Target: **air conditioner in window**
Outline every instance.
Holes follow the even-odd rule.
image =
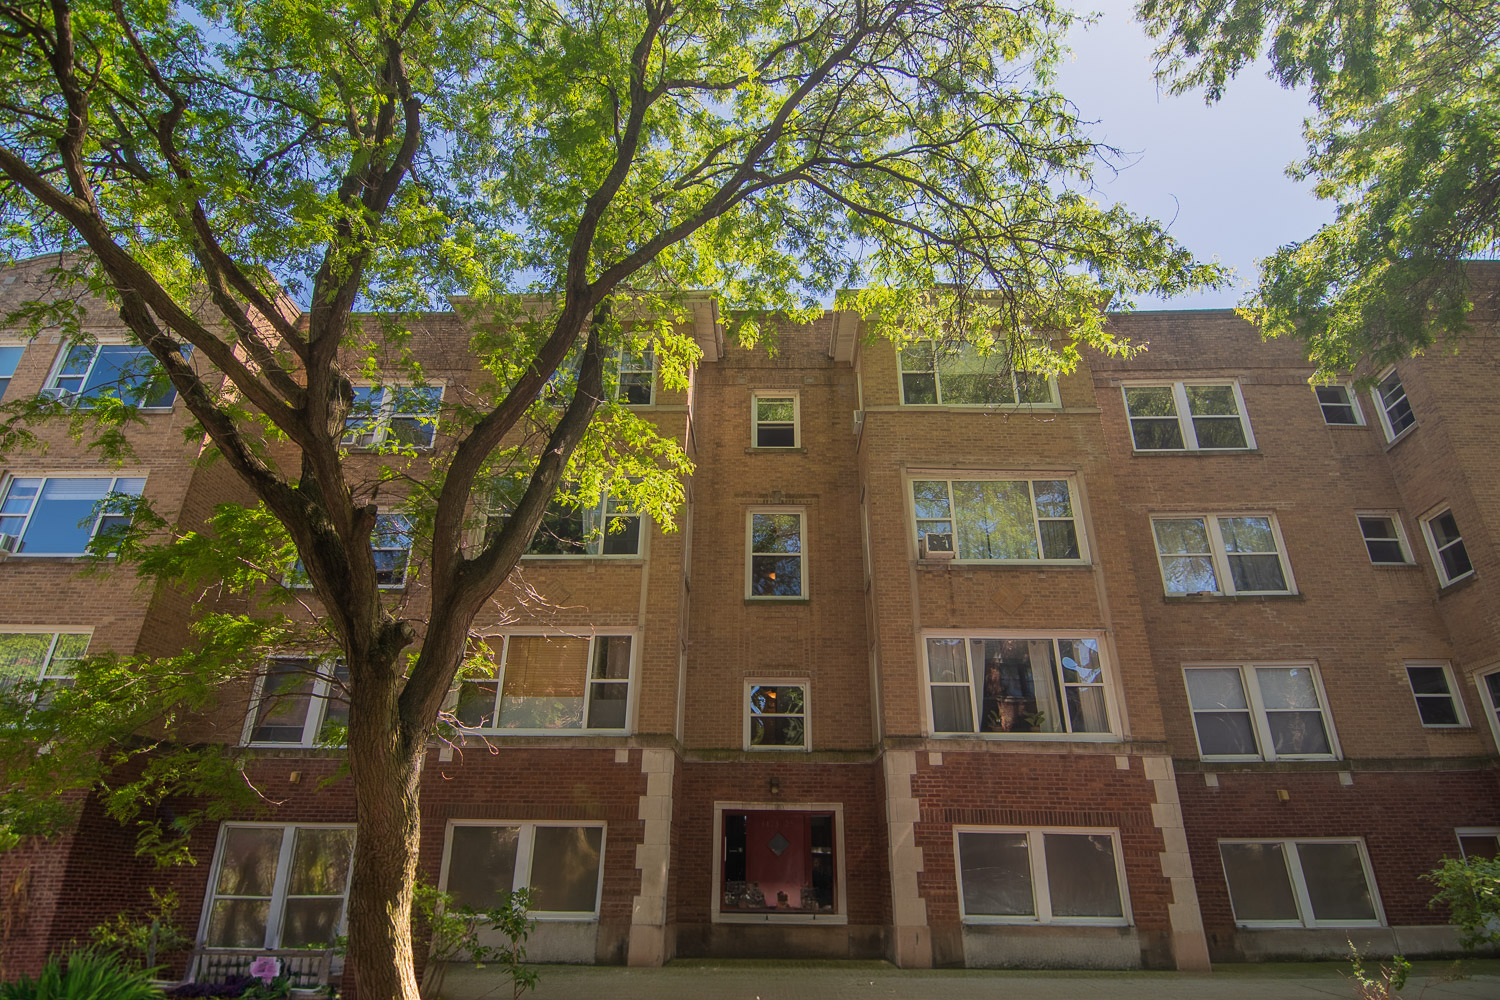
[[[919,553],[921,559],[955,559],[954,537],[952,533],[934,533],[930,532],[922,536],[919,542]]]
[[[0,562],[9,557],[17,548],[19,540],[16,535],[0,533]]]

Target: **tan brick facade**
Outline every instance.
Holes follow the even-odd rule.
[[[533,958],[651,965],[676,956],[888,957],[907,966],[1084,965],[1202,969],[1209,961],[1339,953],[1350,935],[1378,949],[1437,954],[1457,946],[1418,876],[1459,849],[1456,830],[1500,831],[1491,671],[1500,671],[1500,473],[1497,465],[1500,268],[1482,270],[1473,335],[1456,354],[1436,351],[1396,366],[1417,426],[1388,443],[1369,390],[1358,391],[1363,425],[1326,424],[1295,344],[1265,343],[1230,311],[1121,314],[1110,322],[1150,350],[1128,361],[1087,354],[1050,405],[906,405],[896,349],[865,340],[847,315],[779,331],[774,352],[727,347],[711,328],[689,393],[659,391],[645,414],[687,449],[697,466],[675,532],[647,526],[635,556],[528,558],[477,627],[498,635],[630,635],[633,659],[625,732],[474,736],[431,751],[424,776],[422,872],[435,883],[448,871],[453,828],[513,825],[528,857],[541,855],[539,829],[603,830],[595,910],[545,918],[531,945]],[[73,835],[0,858],[4,891],[21,884],[28,914],[6,943],[7,968],[21,968],[162,884],[177,885],[191,933],[210,895],[217,830],[198,831],[199,866],[160,874],[129,858],[128,837],[91,806]],[[916,538],[913,483],[980,483],[1066,483],[1078,559],[922,559]],[[0,565],[0,625],[93,629],[93,648],[166,653],[184,643],[185,598],[135,589],[124,576],[78,579],[76,560],[14,557]],[[1241,517],[1275,523],[1287,594],[1166,593],[1151,519]],[[1227,452],[1136,450],[1123,386],[1236,384],[1255,447]],[[1288,869],[1295,907],[1261,919],[1236,912],[1221,855],[1223,841],[1294,855],[1296,844],[1324,844],[1357,860],[1373,918],[1339,921],[1318,871]],[[132,432],[148,496],[187,527],[243,493],[220,466],[194,467],[181,405]],[[1099,673],[1078,672],[1054,698],[992,694],[1011,661],[976,660],[966,697],[978,700],[982,736],[943,732],[936,651],[970,649],[973,656],[1073,656],[1087,644]],[[349,823],[353,807],[332,750],[260,750],[253,772],[276,804],[255,824]],[[1267,686],[1243,709],[1221,707],[1217,720],[1260,734],[1248,754],[1202,752],[1184,668]],[[798,515],[800,592],[768,601],[749,593],[755,513]],[[751,746],[751,684],[802,688],[801,750]],[[462,325],[449,315],[418,322],[411,347],[451,394],[474,380]],[[1273,715],[1273,681],[1311,677],[1316,700],[1297,725],[1325,728],[1330,752],[1298,754]],[[1413,662],[1446,664],[1466,725],[1424,726],[1405,670]],[[1440,587],[1422,519],[1450,509],[1474,572]],[[756,447],[754,393],[796,399],[797,448]],[[1398,517],[1412,564],[1372,566],[1355,512]],[[98,468],[91,456],[59,432],[46,455],[12,458],[6,477]],[[8,394],[39,392],[60,346],[44,337],[28,345]],[[237,688],[195,738],[239,742],[252,692]],[[1071,882],[1068,858],[1099,866],[1087,884]],[[425,595],[414,587],[408,609],[421,616]],[[1234,551],[1214,552],[1222,576]],[[471,970],[461,988],[488,988]]]

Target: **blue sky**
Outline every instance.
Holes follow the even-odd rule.
[[[1304,151],[1300,125],[1309,112],[1305,97],[1282,89],[1258,70],[1240,74],[1219,104],[1207,107],[1198,93],[1176,98],[1161,92],[1153,78],[1152,42],[1132,17],[1130,0],[1075,0],[1077,9],[1103,12],[1100,21],[1087,32],[1076,32],[1070,41],[1075,54],[1059,73],[1058,89],[1078,106],[1094,137],[1126,152],[1128,167],[1115,176],[1102,172],[1097,197],[1104,202],[1122,202],[1136,212],[1170,223],[1170,231],[1200,258],[1221,260],[1236,270],[1231,289],[1163,301],[1141,300],[1138,308],[1220,308],[1235,305],[1258,274],[1255,261],[1288,242],[1305,238],[1333,216],[1331,205],[1314,198],[1310,185],[1291,181],[1284,169]]]

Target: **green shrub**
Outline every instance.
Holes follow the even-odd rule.
[[[1478,947],[1500,944],[1500,860],[1473,857],[1466,860],[1445,858],[1439,868],[1422,877],[1438,886],[1438,891],[1429,905],[1434,907],[1447,906],[1451,912],[1452,922],[1460,928],[1462,946],[1468,951]]]
[[[24,975],[12,983],[0,984],[0,1000],[159,1000],[163,995],[151,982],[152,970],[134,970],[127,967],[115,953],[85,947],[65,956],[53,955],[36,980]]]

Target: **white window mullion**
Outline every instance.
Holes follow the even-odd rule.
[[[1251,709],[1253,728],[1262,759],[1272,761],[1277,759],[1273,738],[1270,730],[1268,716],[1261,694],[1257,668],[1253,665],[1241,665],[1239,669],[1246,694],[1247,702]]]
[[[500,712],[501,708],[506,666],[508,662],[509,648],[512,636],[508,633],[503,636],[499,661],[495,664],[495,686],[493,712],[491,719],[490,728],[498,730],[501,726]]]
[[[973,642],[967,638],[961,639],[966,667],[969,673],[969,682],[972,726],[971,733],[978,734],[982,731],[980,727],[983,696],[983,670],[980,664],[981,669],[976,671],[972,659]]]
[[[517,853],[513,878],[512,891],[518,891],[531,885],[531,865],[536,824],[522,823],[519,828],[517,839]]]
[[[1045,860],[1045,837],[1042,832],[1033,830],[1027,832],[1028,852],[1031,865],[1034,906],[1039,924],[1050,924],[1053,918]]]
[[[1245,439],[1245,449],[1256,449],[1257,447],[1253,432],[1248,416],[1248,412],[1239,381],[1235,380],[1231,385],[1235,399],[1240,423]]]
[[[322,664],[309,663],[315,672],[310,689],[310,699],[305,719],[301,746],[312,746],[316,744],[323,720],[326,713],[327,697],[330,692],[330,682],[324,678]]]
[[[1037,547],[1037,559],[1045,562],[1047,558],[1040,530],[1040,520],[1035,492],[1035,480],[1026,479],[1032,518],[1034,537]],[[1072,504],[1071,487],[1069,484],[1069,501],[1071,510]]]
[[[591,714],[595,681],[593,677],[593,670],[597,653],[596,646],[600,640],[598,634],[592,634],[589,639],[586,648],[583,668],[584,674],[583,680],[584,702],[582,718],[582,730],[587,731],[591,725]]]
[[[1309,892],[1306,883],[1296,842],[1291,840],[1282,841],[1291,877],[1293,890],[1303,925],[1309,927],[1316,926]]]
[[[1219,592],[1226,595],[1233,595],[1235,591],[1232,572],[1227,552],[1227,548],[1223,538],[1218,516],[1214,514],[1207,514],[1202,517],[1209,536],[1211,553],[1219,586]]]
[[[296,827],[287,825],[282,832],[282,839],[267,917],[265,947],[271,949],[279,947],[281,928],[286,901],[286,890],[289,883],[290,871]]]
[[[1198,450],[1199,446],[1195,428],[1192,421],[1184,382],[1174,382],[1171,387],[1176,411],[1184,446],[1188,450]]]

